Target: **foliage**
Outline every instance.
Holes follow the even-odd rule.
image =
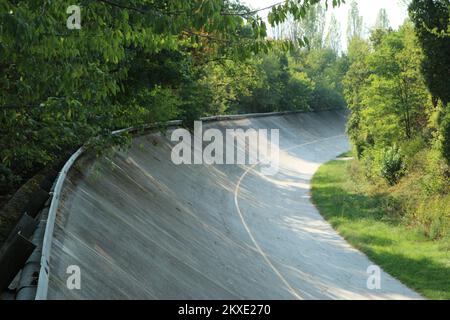
[[[273,52],[258,57],[251,61],[253,70],[253,74],[258,74],[257,79],[251,79],[242,83],[246,88],[247,93],[231,104],[230,112],[247,112],[251,113],[290,110],[307,110],[309,107],[309,102],[312,90],[313,83],[306,73],[297,71],[290,64],[287,54],[282,52]]]
[[[390,28],[390,24],[388,16],[386,9],[382,8],[381,8],[378,13],[375,25],[375,29],[377,29],[386,30]]]
[[[441,151],[444,157],[447,161],[448,165],[450,165],[450,104],[446,105],[446,109],[441,112],[440,127],[441,147]]]
[[[312,50],[321,49],[323,46],[323,37],[326,21],[325,8],[319,3],[308,8],[304,18],[300,20],[291,19],[284,23],[285,30],[278,35],[280,37],[286,37],[291,40],[302,39],[306,42],[308,49]],[[298,44],[302,47],[302,41]]]
[[[312,94],[314,87],[314,82],[310,79],[306,73],[300,72],[292,71],[289,79],[286,86],[285,94],[284,96],[286,100],[285,109],[293,111],[298,110],[308,110],[310,107],[311,94]]]
[[[409,8],[410,17],[414,23],[416,32],[421,46],[426,57],[422,62],[422,68],[427,84],[432,95],[442,100],[445,105],[450,102],[450,86],[448,86],[448,77],[450,73],[450,37],[440,37],[429,30],[433,29],[446,30],[450,26],[449,22],[450,14],[450,5],[447,0],[438,0],[434,1],[422,0],[413,0]]]
[[[448,1],[444,0],[431,1],[425,0],[413,0],[409,7],[410,17],[414,23],[418,38],[426,58],[422,62],[422,70],[428,87],[433,97],[433,104],[436,109],[438,104],[437,100],[440,99],[443,105],[439,110],[442,120],[440,124],[441,143],[441,151],[450,166],[450,88],[448,82],[450,71],[450,37],[448,33],[450,29],[450,5]]]
[[[347,39],[349,43],[353,40],[352,39],[356,37],[361,38],[363,35],[363,17],[359,15],[359,10],[357,2],[353,0],[350,5],[350,8],[348,16],[347,31]]]
[[[375,263],[408,286],[430,299],[450,299],[450,267],[448,263],[450,244],[449,206],[450,194],[421,197],[416,188],[421,175],[420,171],[411,172],[400,184],[392,187],[384,186],[365,179],[359,172],[360,161],[341,161],[332,161],[320,167],[312,181],[312,198],[320,212],[347,241],[366,254]]]
[[[347,131],[353,144],[357,158],[346,171],[351,179],[350,184],[335,192],[345,200],[339,210],[347,210],[345,215],[334,212],[330,214],[332,221],[339,220],[339,228],[353,244],[367,251],[375,261],[385,264],[393,274],[402,278],[408,270],[396,270],[392,263],[398,258],[385,258],[386,254],[372,254],[385,250],[364,239],[375,236],[392,239],[388,234],[394,230],[401,236],[412,232],[424,238],[424,245],[435,252],[426,265],[436,262],[435,267],[423,273],[422,283],[411,281],[410,285],[433,297],[448,297],[448,290],[436,282],[435,290],[424,285],[447,271],[438,266],[440,245],[448,252],[450,236],[450,168],[447,159],[449,121],[447,115],[448,106],[434,97],[427,74],[427,68],[439,68],[440,60],[435,67],[423,47],[423,40],[415,25],[407,21],[398,31],[378,28],[373,30],[369,42],[357,37],[350,41],[348,54],[349,68],[343,80],[345,97],[351,112],[347,127]],[[416,237],[413,245],[409,242],[413,235],[396,241],[395,245],[386,245],[387,250],[398,250],[404,255],[415,256],[419,245]],[[441,46],[432,50],[444,50],[448,56],[449,50]],[[375,232],[370,225],[378,226]],[[391,226],[387,221],[396,221]],[[446,81],[442,73],[441,81]]]
[[[404,174],[405,168],[404,160],[400,150],[395,146],[386,148],[381,151],[380,164],[380,171],[381,175],[391,186],[396,184],[399,180]]]
[[[343,90],[347,105],[351,112],[347,126],[347,132],[357,151],[356,155],[360,158],[367,145],[371,143],[369,134],[368,133],[362,122],[363,90],[370,74],[370,71],[366,60],[369,53],[369,45],[363,38],[355,37],[349,42],[348,53],[348,59],[349,65],[348,70],[342,81],[344,88]]]
[[[65,151],[70,150],[94,136],[106,137],[114,129],[177,118],[192,121],[203,115],[220,113],[229,111],[226,101],[242,100],[251,93],[257,93],[256,87],[264,87],[257,78],[258,62],[245,63],[272,49],[274,42],[267,39],[266,24],[258,15],[258,11],[231,0],[178,1],[152,0],[81,0],[81,29],[68,30],[66,26],[67,8],[74,3],[68,0],[54,1],[22,0],[0,0],[0,122],[0,148],[2,192],[14,188],[44,166],[55,161]],[[289,1],[272,6],[269,21],[272,26],[283,23],[289,14],[295,21],[305,17],[308,8],[319,3],[319,0]],[[216,74],[210,75],[216,85],[224,74],[228,82],[217,90],[207,80],[206,69]],[[299,77],[294,80],[285,79],[285,85],[301,89]],[[284,50],[294,47],[293,40],[274,45]],[[306,102],[294,96],[296,102],[288,108],[303,108]],[[339,5],[341,1],[323,1],[324,5]],[[283,107],[272,104],[268,110],[277,110]],[[303,38],[294,43],[305,45],[307,40]],[[231,81],[239,73],[239,84]],[[223,65],[218,61],[229,61]]]
[[[448,172],[448,168],[445,162],[440,153],[438,148],[433,147],[429,150],[424,153],[424,159],[420,159],[416,156],[412,157],[416,162],[421,161],[426,162],[422,165],[421,172],[421,177],[419,182],[424,194],[429,196],[442,194],[446,194],[450,193],[450,188]]]
[[[431,138],[429,124],[428,115],[431,109],[429,102],[429,94],[424,82],[420,69],[423,56],[411,24],[406,23],[397,31],[388,30],[382,33],[378,33],[374,43],[370,44],[361,39],[357,38],[351,41],[349,49],[349,57],[350,65],[349,70],[344,79],[344,91],[351,114],[347,130],[360,158],[373,153],[364,151],[367,149],[380,150],[395,144],[399,145],[423,135],[427,138]]]
[[[407,24],[397,32],[391,32],[384,37],[381,44],[373,54],[368,57],[368,66],[373,73],[369,76],[369,85],[365,88],[363,103],[367,108],[367,113],[375,112],[375,117],[380,120],[381,125],[389,123],[383,117],[389,117],[392,122],[398,124],[394,127],[402,130],[389,129],[385,127],[386,131],[372,126],[371,135],[380,137],[391,130],[391,136],[396,135],[409,139],[413,137],[415,130],[421,130],[423,122],[421,118],[428,98],[427,93],[420,71],[421,53],[420,49],[416,44],[412,28]],[[369,114],[369,122],[373,120]]]
[[[440,239],[448,237],[450,228],[450,215],[447,210],[450,206],[450,196],[443,197],[441,196],[435,196],[425,202],[421,202],[417,208],[417,210],[415,213],[415,219],[417,222],[418,226],[425,235],[431,239],[434,240]]]
[[[341,108],[345,107],[345,102],[343,95],[342,79],[347,71],[347,61],[345,56],[339,57],[335,51],[330,48],[325,48],[319,50],[311,51],[307,56],[304,63],[304,67],[307,73],[315,83],[315,89],[312,94],[311,107],[314,110],[334,108]]]
[[[334,14],[332,14],[331,17],[330,21],[329,26],[325,40],[325,47],[327,47],[331,49],[337,54],[339,54],[341,50],[341,26],[339,22],[336,18]]]

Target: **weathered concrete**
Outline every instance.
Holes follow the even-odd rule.
[[[309,199],[310,179],[321,163],[333,158],[349,149],[348,142],[344,134],[345,118],[337,112],[324,112],[317,114],[299,114],[207,123],[204,128],[213,127],[222,130],[229,128],[280,128],[280,172],[273,177],[261,176],[257,166],[223,165],[175,165],[170,161],[171,141],[160,134],[150,134],[135,138],[130,152],[116,152],[97,161],[82,159],[71,173],[63,189],[63,198],[56,220],[50,263],[49,299],[242,299],[376,299],[421,298],[387,274],[382,274],[382,290],[368,290],[366,268],[372,264],[365,256],[350,246],[323,220]],[[68,265],[78,265],[81,269],[81,290],[67,290],[66,285]]]

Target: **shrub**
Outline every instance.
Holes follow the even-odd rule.
[[[399,149],[394,145],[393,147],[389,147],[382,150],[380,154],[379,164],[381,176],[388,182],[388,184],[392,186],[396,184],[405,173],[405,167],[404,158]]]
[[[423,160],[418,158],[425,152],[421,152],[426,148],[426,142],[423,136],[418,135],[412,139],[404,141],[401,146],[402,153],[404,156],[405,162],[408,169],[423,165]]]
[[[434,147],[426,153],[426,162],[423,176],[421,180],[421,185],[426,195],[443,194],[450,192],[449,178],[448,174],[449,168],[441,154],[438,148]]]
[[[442,154],[444,158],[445,158],[448,165],[450,165],[450,103],[449,105],[445,107],[440,116],[440,124],[441,144]]]
[[[415,214],[415,219],[418,223],[420,230],[428,237],[433,240],[447,237],[450,232],[450,213],[448,210],[450,207],[450,196],[448,195],[445,197],[439,197],[427,198],[420,203]]]

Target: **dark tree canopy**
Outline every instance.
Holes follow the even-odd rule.
[[[442,154],[450,165],[450,86],[449,82],[450,78],[450,33],[449,35],[450,2],[447,0],[413,0],[409,8],[410,15],[415,24],[416,32],[424,53],[425,57],[422,63],[422,70],[428,87],[433,97],[433,101],[436,107],[439,98],[442,101],[443,107],[440,113],[439,128],[441,136]]]
[[[439,32],[448,30],[449,22],[449,8],[450,4],[448,0],[413,0],[409,8],[410,16],[415,25],[417,35],[424,52],[426,59],[423,60],[422,67],[427,84],[433,96],[441,99],[444,104],[450,103],[450,87],[449,83],[450,75],[450,35]]]

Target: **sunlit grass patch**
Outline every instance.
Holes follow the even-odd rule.
[[[352,165],[350,161],[333,160],[321,167],[314,177],[312,183],[312,197],[320,212],[332,225],[335,229],[355,247],[363,252],[376,264],[411,288],[417,291],[427,298],[436,299],[450,299],[450,239],[446,237],[432,240],[417,228],[405,222],[402,212],[396,212],[398,198],[393,198],[385,189],[375,193],[367,193],[351,179],[347,169]],[[349,157],[348,153],[340,157]]]

